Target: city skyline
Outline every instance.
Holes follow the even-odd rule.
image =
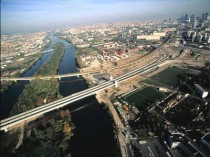
[[[8,33],[36,31],[61,27],[75,26],[79,25],[90,24],[105,22],[129,21],[159,18],[176,17],[181,15],[185,13],[194,13],[199,14],[203,12],[210,12],[210,10],[208,7],[209,1],[207,0],[198,1],[196,0],[189,1],[189,0],[180,1],[178,2],[174,0],[151,0],[147,1],[143,0],[134,0],[130,1],[126,0],[115,0],[113,1],[109,0],[105,2],[100,0],[90,0],[86,1],[82,0],[76,1],[54,0],[53,2],[48,0],[46,1],[33,1],[20,0],[10,1],[2,0],[1,21],[2,25],[1,30],[2,34]]]

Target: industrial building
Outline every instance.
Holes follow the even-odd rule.
[[[160,40],[160,37],[162,36],[156,35],[137,35],[137,39],[148,40]]]

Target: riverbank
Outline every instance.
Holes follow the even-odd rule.
[[[109,115],[107,109],[104,105],[100,105],[95,98],[95,96],[67,105],[63,110],[69,110],[71,114],[72,123],[74,123],[76,127],[73,131],[74,135],[69,141],[67,150],[64,155],[69,155],[68,152],[70,152],[72,156],[77,157],[85,156],[98,157],[98,156],[103,157],[118,157],[119,151],[116,138],[114,134],[115,130],[113,127],[113,122]],[[61,39],[57,37],[53,36],[53,43],[60,41],[65,45],[65,52],[59,67],[57,74],[61,74],[72,73],[78,72],[78,68],[75,61],[75,51],[74,46]],[[69,77],[58,80],[59,84],[59,93],[64,97],[83,90],[89,88],[85,81],[79,77]],[[25,128],[31,124],[36,126],[41,134],[43,134],[43,130],[48,130],[48,128],[44,128],[43,125],[38,125],[36,122],[38,119],[41,123],[45,121],[45,118],[54,119],[60,121],[54,115],[60,111],[56,110],[52,112],[50,112],[26,125],[25,124]],[[30,149],[28,152],[32,151],[34,149],[39,152],[36,146],[32,148],[30,143],[24,143]],[[30,134],[34,134],[33,130],[30,129],[23,134],[31,135]],[[19,139],[20,142],[22,140],[20,132],[15,139]],[[51,156],[56,156],[53,149],[48,151],[51,152]],[[59,142],[64,136],[57,136],[54,138],[58,138]],[[14,91],[16,91],[21,87],[16,85]],[[1,108],[5,110],[5,108],[9,105],[5,105]],[[53,143],[58,146],[60,145],[56,143],[57,139]],[[22,143],[17,141],[14,143],[12,144]],[[46,60],[42,60],[42,62],[47,62]],[[21,151],[21,154],[24,154],[24,151]],[[24,147],[20,146],[19,150]],[[49,133],[45,132],[46,136]],[[37,87],[41,90],[43,88]],[[47,152],[43,150],[39,151],[45,152]],[[36,155],[36,152],[32,153]],[[27,140],[25,138],[24,142]],[[23,149],[26,151],[28,149]],[[16,149],[16,154],[18,151]]]
[[[109,100],[109,96],[103,91],[99,92],[96,96],[96,97],[99,103],[104,103],[108,108],[108,110],[111,115],[113,121],[115,125],[116,131],[115,130],[115,135],[117,138],[122,157],[126,157],[125,145],[126,145],[124,141],[123,136],[121,132],[125,129],[125,127],[117,113],[110,99]]]
[[[40,53],[42,52],[52,44],[52,42],[50,38],[45,39],[43,40],[48,40],[45,43],[44,47],[43,45],[39,53],[36,54],[32,56],[30,56],[30,60],[29,60],[25,63],[23,64],[25,65],[21,65],[24,67],[20,68],[25,70],[21,71],[21,73],[18,73],[15,75],[11,77],[20,77],[22,76],[35,65],[35,63],[43,57],[44,53]],[[1,94],[5,92],[9,89],[10,86],[14,84],[14,82],[9,81],[7,82],[1,83]]]
[[[19,96],[18,101],[14,106],[11,113],[14,115],[42,105],[49,102],[53,101],[62,97],[59,92],[59,84],[57,80],[58,79],[44,80],[39,80],[35,79],[37,80],[33,80],[28,84],[25,87],[22,94]],[[59,66],[60,61],[63,57],[65,48],[64,47],[61,43],[57,43],[55,46],[54,52],[49,60],[37,71],[36,75],[51,75],[56,74],[57,71]]]
[[[38,119],[39,123],[35,122],[31,124],[34,127],[30,127],[31,133],[30,137],[23,139],[23,132],[24,128],[21,129],[18,142],[14,148],[9,150],[11,151],[14,150],[14,152],[6,152],[11,155],[20,154],[24,155],[28,154],[32,154],[36,153],[37,154],[45,152],[45,156],[52,156],[52,149],[57,156],[61,156],[61,154],[69,154],[69,150],[68,152],[67,149],[69,141],[73,135],[72,130],[75,128],[71,120],[70,112],[67,110],[60,110],[59,112],[55,111],[53,114],[49,112],[48,116],[45,116],[40,119]],[[19,97],[18,101],[13,108],[11,114],[14,115],[45,104],[60,98],[62,97],[59,92],[59,84],[56,78],[51,80],[32,80],[25,88],[22,93]],[[47,75],[56,74],[61,60],[64,54],[65,50],[64,45],[58,42],[54,47],[54,52],[49,60],[37,71],[37,75]],[[11,148],[13,147],[10,145]],[[57,145],[54,144],[57,143]],[[42,150],[42,152],[39,151]]]

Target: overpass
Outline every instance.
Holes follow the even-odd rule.
[[[23,80],[27,81],[30,81],[35,79],[39,79],[48,80],[53,78],[62,79],[60,78],[70,77],[77,76],[77,77],[86,75],[91,74],[100,73],[98,72],[87,72],[85,73],[74,73],[62,74],[58,75],[44,76],[38,76],[40,75],[29,77],[25,77],[15,78],[5,77],[1,77],[1,81],[16,81],[14,82],[21,81],[25,81]]]
[[[146,73],[150,72],[154,70],[158,67],[160,63],[164,62],[166,59],[167,58],[160,60],[156,59],[156,60],[146,65],[128,73],[118,77],[112,80],[106,82],[102,84],[96,86],[79,92],[55,101],[41,106],[35,108],[16,115],[5,119],[0,121],[0,130],[8,131],[9,128],[15,125],[28,120],[28,119],[35,118],[39,116],[49,112],[63,107],[77,101],[90,96],[94,95],[98,92],[105,89],[115,85],[125,80],[137,75]]]

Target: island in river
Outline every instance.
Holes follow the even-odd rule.
[[[33,154],[38,157],[45,156],[62,156],[68,154],[66,151],[69,141],[73,135],[72,130],[74,129],[74,125],[72,124],[71,119],[70,112],[67,110],[61,110],[55,113],[51,113],[47,116],[40,119],[35,122],[31,123],[26,127],[20,128],[20,132],[19,139],[10,143],[9,146],[3,146],[4,149],[1,150],[2,154],[9,156],[29,156]],[[59,92],[59,84],[57,79],[45,80],[41,80],[37,79],[32,81],[26,85],[21,95],[19,96],[18,101],[14,106],[12,110],[11,115],[15,115],[39,106],[40,106],[58,99],[62,97]],[[54,52],[49,60],[38,70],[36,75],[51,75],[56,74],[60,61],[63,57],[65,48],[62,43],[56,43],[54,47]],[[7,138],[8,136],[1,135],[1,141]],[[29,138],[23,138],[27,136]],[[16,144],[12,143],[15,142]]]

